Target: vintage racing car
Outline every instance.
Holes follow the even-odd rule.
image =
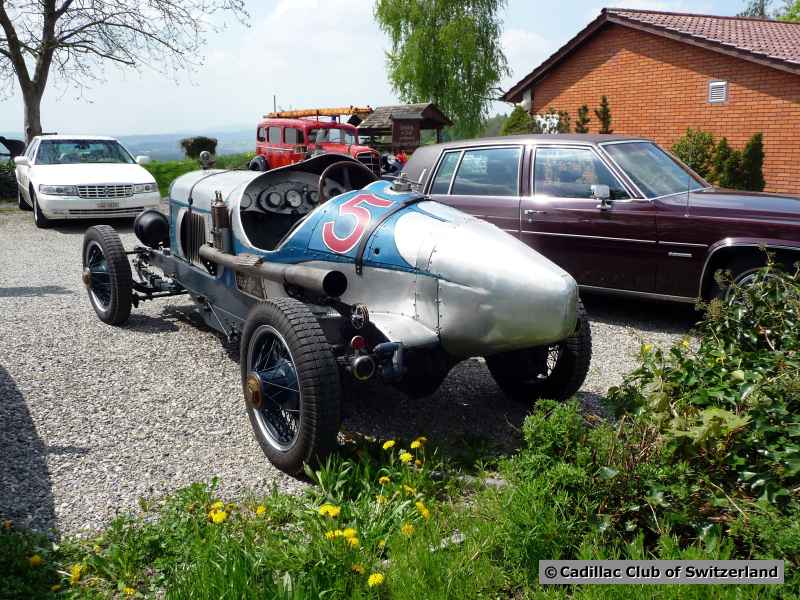
[[[248,413],[257,438],[270,462],[286,472],[297,473],[336,448],[344,378],[358,382],[378,377],[415,397],[433,393],[456,362],[482,355],[499,386],[512,397],[531,402],[538,397],[564,399],[575,393],[585,380],[591,356],[591,335],[574,279],[559,267],[497,227],[419,194],[407,180],[377,181],[372,171],[350,156],[327,154],[268,172],[203,170],[180,176],[171,186],[168,217],[154,209],[140,214],[133,228],[142,245],[126,252],[116,231],[106,224],[88,228],[83,243],[83,278],[92,306],[101,320],[116,326],[126,322],[132,307],[148,299],[189,294],[206,323],[229,339],[239,339],[242,384]]]

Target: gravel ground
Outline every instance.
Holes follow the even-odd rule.
[[[110,328],[96,319],[80,282],[81,245],[86,223],[61,225],[49,230],[36,230],[30,214],[0,209],[0,516],[34,528],[74,533],[97,529],[117,512],[134,509],[140,496],[156,497],[196,481],[219,477],[221,493],[229,498],[273,488],[293,493],[306,485],[270,467],[253,438],[241,398],[237,348],[225,345],[219,336],[191,321],[190,308],[182,298],[144,303],[125,328]],[[370,384],[344,405],[343,431],[383,438],[424,434],[458,457],[467,459],[512,449],[526,410],[503,397],[480,360],[469,360],[456,367],[434,397],[413,402],[392,389]],[[634,356],[642,340],[665,345],[685,334],[695,317],[692,308],[589,296],[584,300],[592,319],[594,354],[591,370],[580,396],[589,410],[595,410],[598,397],[634,366]],[[134,242],[129,221],[117,224],[127,247]]]

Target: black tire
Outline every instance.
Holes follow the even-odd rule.
[[[21,190],[18,186],[18,208],[23,211],[28,211],[32,210],[29,204],[25,201],[21,192]]]
[[[130,315],[132,302],[132,278],[131,267],[119,236],[110,225],[97,225],[88,229],[84,235],[83,252],[84,283],[87,287],[90,303],[101,321],[111,325],[120,325],[127,321]]]
[[[731,286],[726,283],[720,284],[717,280],[716,273],[721,270],[729,273],[733,282],[740,286],[754,272],[766,266],[767,260],[763,252],[758,254],[746,254],[735,257],[723,265],[715,269],[709,289],[709,299],[718,299],[723,300],[727,298]],[[781,261],[776,258],[776,266],[785,270],[786,268]]]
[[[279,469],[292,475],[303,473],[304,464],[317,465],[336,449],[341,417],[341,386],[336,358],[316,318],[307,306],[291,298],[277,298],[254,306],[245,322],[241,338],[241,375],[247,410],[255,436],[267,458]],[[248,390],[248,377],[252,378],[261,362],[262,370],[270,364],[271,349],[263,357],[263,345],[277,339],[276,353],[284,352],[283,363],[274,360],[275,365],[268,368],[274,378],[278,372],[284,378],[270,399],[263,392],[271,387],[261,379],[257,379],[260,401],[256,407]],[[295,385],[286,385],[288,365],[292,366]],[[295,412],[298,416],[290,419],[289,412]]]
[[[588,373],[592,352],[591,330],[587,314],[580,299],[577,308],[578,321],[574,333],[565,340],[557,344],[494,355],[486,358],[487,365],[494,379],[506,395],[515,400],[528,403],[540,399],[550,399],[562,401],[571,398],[580,388]],[[554,359],[554,363],[548,366],[548,358]]]
[[[248,169],[254,171],[266,171],[270,168],[266,160],[263,156],[257,156],[252,159],[248,165]]]
[[[31,200],[33,205],[34,219],[35,224],[38,228],[43,229],[47,229],[52,225],[52,221],[44,215],[39,207],[35,192],[32,190],[30,190]]]

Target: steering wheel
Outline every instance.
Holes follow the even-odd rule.
[[[319,180],[319,205],[330,199],[325,186],[332,172],[339,170],[343,170],[341,185],[347,189],[343,191],[349,191],[356,188],[352,183],[351,174],[351,170],[355,170],[359,176],[368,176],[368,184],[378,179],[372,171],[367,166],[362,163],[353,161],[338,161],[325,168],[321,174]]]

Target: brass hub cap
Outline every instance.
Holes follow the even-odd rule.
[[[87,267],[83,272],[81,278],[84,285],[88,288],[91,286],[91,273],[90,271]]]
[[[246,379],[244,387],[245,399],[252,408],[256,409],[260,409],[263,403],[262,392],[262,386],[260,377],[255,373],[249,373]]]

